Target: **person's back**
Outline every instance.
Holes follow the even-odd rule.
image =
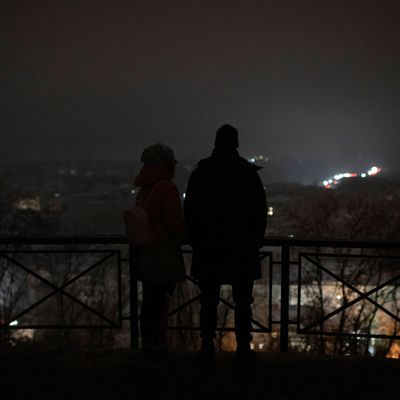
[[[263,237],[265,229],[265,196],[262,184],[257,173],[258,167],[248,162],[237,154],[236,150],[229,150],[215,148],[210,158],[199,161],[197,168],[193,172],[189,181],[185,199],[185,210],[188,220],[189,235],[194,244],[210,248],[237,248],[238,244],[241,248],[258,247]],[[191,231],[192,226],[197,228]]]
[[[258,250],[262,245],[265,231],[267,210],[265,192],[257,172],[258,168],[239,156],[237,149],[238,145],[237,130],[229,125],[223,125],[217,132],[214,149],[210,157],[199,162],[197,167],[192,173],[188,182],[184,204],[184,212],[189,240],[193,250],[193,256],[191,273],[199,282],[201,293],[201,305],[200,318],[202,345],[199,355],[207,360],[212,360],[214,355],[214,343],[216,323],[216,313],[221,283],[228,283],[232,285],[235,308],[235,332],[238,345],[237,354],[246,357],[250,354],[251,309],[253,284],[254,280],[261,277]]]

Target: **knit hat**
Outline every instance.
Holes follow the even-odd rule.
[[[153,164],[166,166],[171,163],[176,162],[173,150],[167,145],[161,143],[157,143],[149,146],[143,150],[141,157],[141,162],[148,164]]]
[[[238,133],[237,129],[228,124],[224,124],[216,131],[215,146],[217,148],[234,149],[238,148],[239,144],[238,139]]]

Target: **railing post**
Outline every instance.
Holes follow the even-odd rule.
[[[136,274],[133,259],[133,245],[129,243],[129,266],[130,288],[130,343],[132,349],[136,349],[139,347],[139,343],[138,308],[138,294]]]
[[[282,245],[281,252],[281,262],[282,260],[281,269],[281,298],[280,333],[280,352],[284,353],[288,352],[289,332],[289,280],[290,276],[289,272],[290,264],[290,247],[287,245]]]

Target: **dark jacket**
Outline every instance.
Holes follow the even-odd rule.
[[[196,278],[206,278],[219,279],[227,282],[236,277],[251,277],[255,279],[261,277],[258,250],[262,245],[266,226],[267,207],[265,191],[257,171],[260,167],[255,166],[239,156],[236,150],[224,151],[214,150],[211,156],[200,161],[190,176],[184,200],[184,213],[188,237],[194,251],[192,265],[192,275]]]

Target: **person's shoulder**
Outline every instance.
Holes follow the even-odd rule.
[[[166,180],[161,183],[160,184],[160,195],[163,199],[167,199],[180,198],[180,194],[178,188],[174,182],[173,180]]]
[[[208,158],[204,158],[199,161],[198,162],[196,166],[195,171],[197,168],[197,170],[201,169],[208,168],[214,165],[213,158],[211,157],[206,157]]]
[[[202,160],[198,161],[191,173],[192,178],[193,177],[197,177],[207,173],[209,171],[214,168],[214,164],[210,156],[209,158],[200,159]]]
[[[163,187],[167,190],[176,191],[178,190],[176,185],[174,181],[171,179],[167,179],[162,182]]]
[[[162,179],[164,180],[160,180],[157,184],[158,186],[157,191],[158,191],[165,194],[174,193],[178,191],[177,187],[173,181],[172,179]]]

